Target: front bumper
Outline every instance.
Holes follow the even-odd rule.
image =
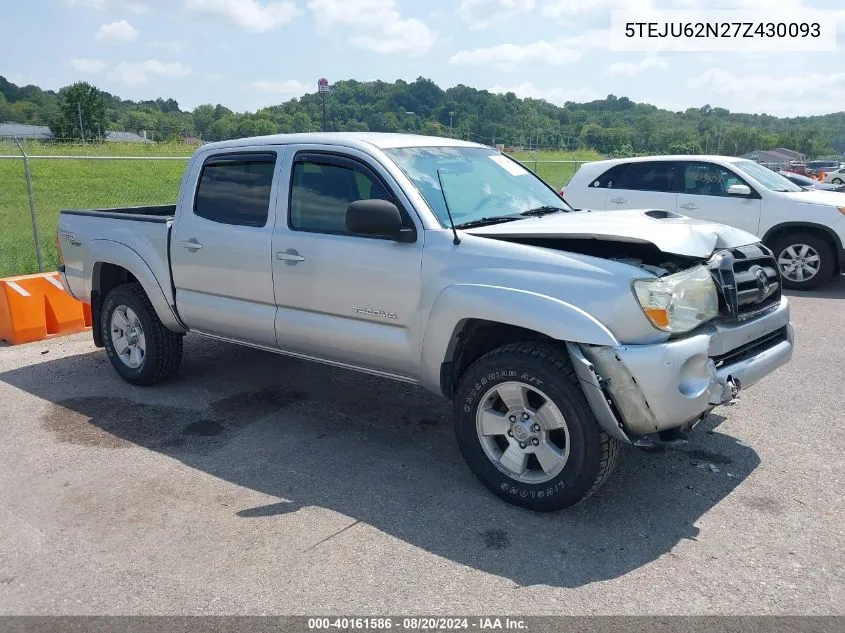
[[[772,311],[744,322],[732,323],[712,322],[698,329],[694,335],[660,344],[607,346],[570,345],[570,351],[587,398],[600,422],[612,435],[625,440],[687,425],[701,418],[715,406],[731,401],[739,390],[749,387],[789,361],[792,357],[794,334],[789,319],[788,300],[782,297],[780,304]]]

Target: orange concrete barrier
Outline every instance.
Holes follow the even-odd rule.
[[[0,278],[0,338],[12,344],[18,344],[42,340],[56,336],[80,332],[91,327],[91,317],[90,306],[75,299],[65,292],[57,272],[50,272],[6,278]]]

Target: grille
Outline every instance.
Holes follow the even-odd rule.
[[[709,263],[709,268],[720,290],[720,314],[724,317],[737,320],[749,318],[779,304],[781,299],[781,281],[775,258],[772,252],[761,243],[737,248],[721,250],[714,254]]]
[[[768,349],[788,340],[787,328],[785,326],[760,338],[737,348],[725,354],[718,356],[712,358],[718,368],[724,365],[730,365],[751,358]]]

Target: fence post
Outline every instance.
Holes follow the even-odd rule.
[[[31,172],[28,157],[19,139],[16,136],[14,139],[23,157],[25,174],[32,226],[33,235],[39,272],[43,272],[43,263],[39,233],[37,224],[36,211],[32,183]]]

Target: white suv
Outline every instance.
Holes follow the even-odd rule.
[[[817,287],[845,270],[845,193],[830,191],[806,191],[770,169],[752,161],[733,157],[684,155],[646,157],[598,161],[584,164],[560,193],[575,208],[595,210],[636,209],[660,209],[691,217],[734,226],[757,235],[776,255],[785,287],[804,290]]]

